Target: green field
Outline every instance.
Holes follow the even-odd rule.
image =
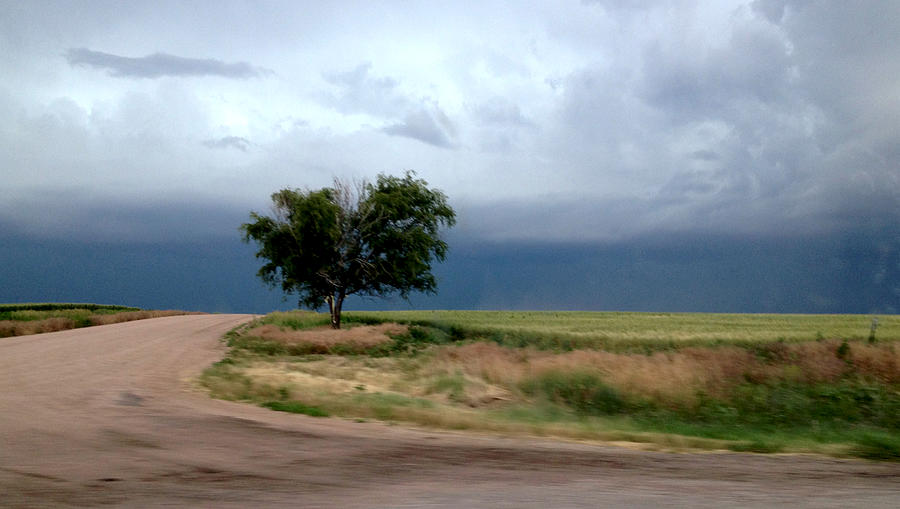
[[[204,374],[203,381],[214,396],[257,403],[275,409],[316,415],[404,422],[427,426],[592,440],[637,442],[653,448],[697,448],[763,452],[811,452],[895,460],[900,458],[900,356],[895,345],[900,335],[900,319],[894,315],[879,316],[874,337],[870,328],[874,317],[863,315],[766,315],[646,313],[432,311],[345,313],[344,322],[350,330],[330,331],[328,315],[299,311],[271,314],[229,334],[230,355]],[[398,329],[374,329],[373,325],[392,322],[406,324]]]
[[[346,312],[343,319],[347,324],[393,322],[437,328],[451,335],[490,340],[509,346],[571,349],[590,348],[620,351],[647,349],[675,349],[690,346],[747,345],[776,341],[799,342],[821,339],[841,339],[856,340],[869,338],[873,317],[878,319],[876,338],[882,341],[897,341],[900,337],[900,315],[819,315],[597,312],[517,312],[495,311],[384,311],[380,312]],[[265,319],[270,323],[297,328],[328,324],[327,315],[298,311],[287,313],[272,313]]]

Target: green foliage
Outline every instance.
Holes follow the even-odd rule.
[[[845,380],[835,384],[825,384],[809,385],[793,383],[763,384],[744,384],[736,387],[728,399],[704,398],[697,409],[684,409],[681,417],[707,423],[751,425],[758,427],[785,428],[806,427],[814,424],[863,425],[900,431],[900,395],[891,386],[864,383],[860,381]]]
[[[288,348],[294,345],[289,345],[276,341],[264,339],[252,336],[237,336],[229,339],[228,346],[257,354],[273,356],[276,355],[305,355],[314,352],[303,350],[292,351]],[[305,345],[295,345],[300,347]]]
[[[377,357],[395,354],[415,354],[424,349],[432,345],[446,344],[451,341],[450,337],[439,329],[423,327],[411,326],[407,333],[392,336],[392,341],[384,344],[372,347],[365,352],[366,354]]]
[[[849,356],[850,352],[850,347],[847,341],[845,339],[836,351],[836,356],[841,359],[845,359]]]
[[[272,286],[280,286],[285,293],[297,293],[301,306],[317,309],[327,302],[330,307],[332,325],[339,329],[342,301],[349,294],[381,296],[397,292],[405,299],[412,292],[435,292],[437,282],[431,272],[431,263],[445,259],[448,247],[438,234],[439,227],[455,225],[455,214],[442,191],[427,188],[427,183],[410,172],[403,177],[379,175],[375,183],[364,183],[354,188],[337,180],[334,187],[316,191],[284,189],[272,195],[276,214],[274,218],[251,213],[251,222],[241,225],[244,241],[255,241],[259,247],[256,257],[266,260],[258,272],[261,279]]]
[[[302,414],[315,417],[327,417],[330,415],[324,410],[315,406],[306,405],[298,401],[269,401],[261,404],[261,406],[278,411]]]
[[[877,460],[900,461],[900,437],[891,434],[880,432],[868,432],[863,435],[856,441],[856,445],[853,452],[858,456],[869,459]]]
[[[20,303],[18,304],[0,304],[0,313],[19,311],[49,311],[72,310],[85,310],[94,312],[103,311],[111,311],[115,312],[126,311],[139,311],[139,308],[115,305],[108,305],[81,303]]]
[[[531,379],[527,379],[522,385],[523,392],[530,395],[541,395],[554,402],[566,405],[580,414],[587,415],[611,415],[623,412],[631,407],[618,391],[604,383],[598,375],[594,373],[581,371],[551,371]]]

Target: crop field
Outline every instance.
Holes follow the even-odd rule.
[[[900,318],[880,315],[873,335],[871,315],[731,315],[701,314],[435,311],[346,313],[344,331],[329,330],[327,315],[300,311],[271,314],[229,334],[230,355],[205,372],[202,381],[214,396],[257,403],[276,410],[359,419],[375,419],[444,428],[552,436],[583,440],[622,441],[653,448],[696,448],[767,452],[813,452],[884,459],[900,459]]]
[[[435,328],[452,335],[489,340],[509,346],[533,346],[550,349],[592,348],[609,350],[674,349],[690,346],[749,345],[771,342],[798,342],[827,339],[866,340],[871,333],[872,320],[877,319],[876,339],[886,341],[900,340],[900,316],[751,314],[588,312],[432,311],[386,311],[382,312],[347,312],[343,319],[350,324],[391,322]],[[265,322],[292,328],[312,327],[328,324],[327,315],[298,311],[268,314]]]
[[[25,304],[0,304],[0,338],[58,331],[90,326],[108,324],[147,318],[187,314],[182,311],[171,311],[142,310],[138,308],[114,305],[105,305],[82,303],[27,303]]]

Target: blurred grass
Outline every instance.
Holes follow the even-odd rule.
[[[295,400],[285,395],[303,395],[298,403],[340,417],[408,422],[428,426],[586,439],[640,442],[651,448],[698,448],[756,452],[808,452],[900,461],[900,356],[895,343],[900,337],[900,318],[880,315],[875,343],[868,340],[872,317],[864,315],[772,315],[564,312],[409,311],[403,312],[348,312],[343,319],[348,326],[393,322],[411,325],[408,332],[369,349],[336,348],[309,356],[301,342],[270,345],[248,335],[230,334],[230,357],[206,371],[202,380],[214,396],[258,403]],[[328,326],[329,316],[306,311],[269,314],[258,322],[296,330]]]
[[[102,325],[157,317],[190,314],[184,311],[166,310],[162,311],[152,310],[142,310],[132,307],[109,305],[62,303],[33,303],[31,304],[0,304],[0,337],[9,337],[51,332],[98,325]]]

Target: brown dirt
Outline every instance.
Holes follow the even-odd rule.
[[[439,507],[595,507],[619,505],[634,507],[697,506],[897,507],[900,503],[900,465],[804,456],[769,456],[731,453],[691,454],[644,452],[615,447],[405,429],[376,423],[358,423],[285,414],[241,404],[212,400],[192,386],[190,380],[225,352],[220,336],[249,315],[200,315],[162,318],[0,340],[0,507],[94,506],[129,507]]]

